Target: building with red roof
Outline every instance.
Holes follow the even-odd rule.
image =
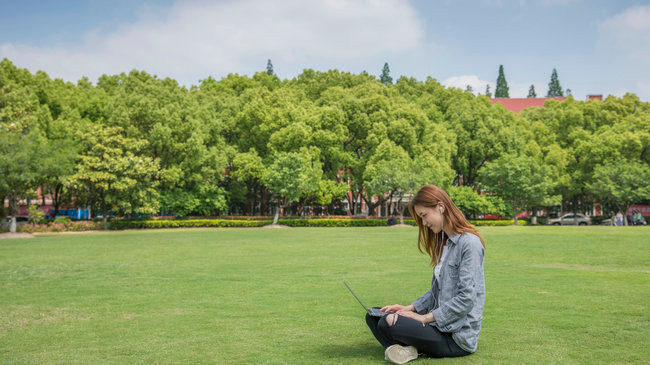
[[[498,103],[502,104],[505,108],[515,113],[519,113],[523,110],[530,107],[543,107],[546,100],[555,100],[562,101],[566,99],[565,97],[554,97],[552,98],[492,98],[490,99],[493,105]]]
[[[530,107],[543,107],[546,100],[555,100],[562,101],[566,99],[566,97],[546,97],[544,98],[492,98],[490,99],[493,105],[499,103],[508,110],[509,110],[515,113],[519,113],[523,110]],[[587,100],[602,100],[602,95],[587,95]]]

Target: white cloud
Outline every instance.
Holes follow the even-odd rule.
[[[511,98],[524,98],[528,96],[529,89],[531,84],[534,85],[535,90],[537,97],[545,97],[548,90],[548,84],[540,81],[530,83],[514,81],[512,82],[508,82],[509,90],[509,94]]]
[[[496,84],[488,81],[482,80],[476,75],[461,75],[457,76],[453,76],[446,79],[441,83],[447,87],[455,87],[466,91],[468,85],[472,87],[474,94],[485,94],[486,89],[486,85],[490,84],[490,89],[492,94],[494,94],[494,90],[496,86]]]
[[[127,72],[134,68],[163,76],[170,76],[185,84],[191,84],[210,75],[222,76],[231,72],[250,74],[265,67],[267,57],[290,68],[313,67],[310,62],[317,60],[336,64],[350,60],[369,59],[377,55],[396,54],[415,49],[422,44],[424,35],[422,21],[406,0],[341,0],[307,1],[292,0],[280,1],[250,0],[240,1],[229,0],[217,2],[180,1],[163,12],[143,14],[135,23],[122,25],[117,31],[106,35],[89,30],[84,44],[63,48],[45,48],[9,43],[0,44],[0,58],[6,57],[20,67],[25,67],[33,71],[41,68],[52,76],[74,81],[85,75],[94,80],[103,73]]]
[[[575,3],[575,0],[540,0],[540,3],[545,6],[566,5],[573,3]]]
[[[609,64],[608,68],[613,76],[625,84],[616,86],[617,90],[613,95],[621,96],[626,92],[634,92],[643,100],[650,100],[650,70],[647,65],[650,61],[650,5],[636,6],[628,8],[624,11],[603,21],[598,24],[599,37],[596,45],[597,55],[607,60]]]
[[[480,79],[477,75],[461,75],[447,78],[446,80],[442,81],[442,84],[448,87],[454,87],[465,90],[468,84],[471,86],[475,95],[481,94],[485,94],[486,85],[490,84],[490,90],[493,96],[496,88],[496,83]],[[532,83],[528,82],[507,81],[509,90],[509,97],[514,98],[524,98],[528,96],[528,92],[531,84],[534,85],[537,97],[545,97],[548,87],[546,83],[538,81]]]
[[[627,9],[623,12],[605,20],[597,25],[601,36],[600,43],[600,47],[612,47],[623,53],[623,55],[637,60],[650,61],[650,6],[635,6]]]
[[[639,95],[640,99],[645,100],[649,100],[650,98],[650,81],[637,81],[636,86],[639,91]]]

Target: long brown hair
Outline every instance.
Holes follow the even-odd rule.
[[[415,205],[419,205],[425,207],[434,207],[441,203],[444,207],[443,222],[443,227],[451,227],[451,231],[457,234],[472,233],[478,236],[485,249],[485,242],[473,225],[468,222],[464,215],[453,202],[444,190],[434,185],[425,185],[416,193],[414,197],[409,203],[408,207],[411,215],[417,223],[419,228],[418,245],[418,250],[422,253],[426,253],[431,257],[430,266],[438,265],[444,244],[442,241],[442,229],[439,234],[435,234],[432,230],[424,225],[421,218],[415,211]]]

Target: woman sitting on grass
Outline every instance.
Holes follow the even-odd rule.
[[[423,354],[432,357],[455,357],[468,355],[476,351],[482,320],[482,315],[485,299],[484,263],[485,244],[479,234],[453,202],[445,191],[433,185],[426,185],[420,189],[409,204],[410,213],[417,223],[419,229],[418,250],[423,253],[422,246],[431,259],[430,266],[434,266],[431,289],[407,306],[397,304],[381,307],[380,312],[395,312],[377,318],[366,313],[366,321],[372,332],[385,349],[385,359],[400,364],[410,361]]]

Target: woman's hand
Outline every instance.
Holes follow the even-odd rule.
[[[408,311],[412,311],[413,309],[412,305],[406,306],[404,306],[397,304],[393,305],[391,305],[382,307],[380,310],[382,312],[389,312]]]
[[[425,325],[428,323],[425,316],[412,311],[406,311],[402,310],[397,312],[398,315],[406,317],[411,318]]]

